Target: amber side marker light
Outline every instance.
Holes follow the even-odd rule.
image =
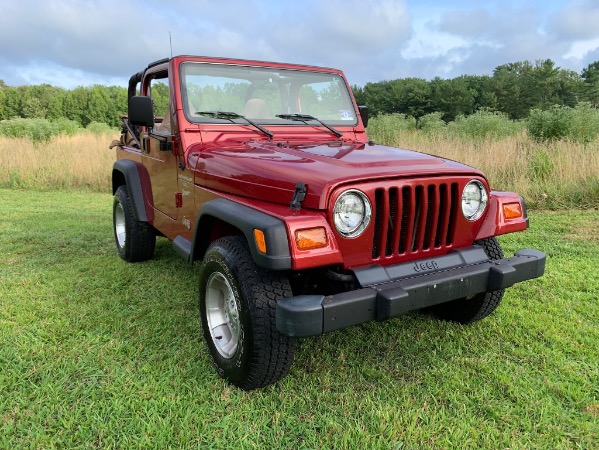
[[[266,246],[265,237],[263,231],[262,231],[258,229],[254,229],[254,235],[255,241],[260,252],[266,254]]]
[[[504,216],[506,219],[510,219],[519,218],[523,216],[521,204],[519,203],[509,203],[503,205],[503,212]]]
[[[295,231],[295,235],[296,245],[299,250],[307,250],[325,247],[328,243],[325,228],[321,227],[305,229]]]

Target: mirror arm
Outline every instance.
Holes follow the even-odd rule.
[[[138,147],[139,148],[141,149],[141,144],[137,136],[131,127],[128,121],[124,116],[122,119],[121,119],[127,130],[131,135]]]

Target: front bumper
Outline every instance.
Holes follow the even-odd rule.
[[[354,275],[362,288],[329,296],[317,295],[302,295],[280,300],[277,305],[276,324],[279,331],[285,335],[299,337],[312,336],[374,320],[383,321],[419,309],[485,292],[507,288],[516,283],[542,276],[544,272],[546,255],[538,250],[528,249],[520,250],[512,257],[499,260],[490,260],[482,248],[476,245],[468,248],[454,251],[445,256],[386,267],[376,265],[354,270]]]

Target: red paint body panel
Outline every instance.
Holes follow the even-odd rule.
[[[327,221],[326,213],[304,209],[293,211],[286,205],[275,204],[259,200],[240,197],[207,189],[197,188],[198,195],[202,195],[202,200],[208,201],[218,198],[225,198],[269,215],[285,222],[288,233],[290,243],[294,242],[295,231],[319,226],[325,228],[328,242],[327,247],[303,251],[296,249],[294,245],[289,245],[292,258],[292,270],[299,270],[343,263],[342,256],[336,241],[336,237]]]
[[[462,214],[455,214],[455,209],[459,207],[457,203],[464,187],[473,177],[454,175],[450,177],[422,177],[371,182],[351,185],[366,194],[373,206],[373,218],[370,225],[361,236],[349,240],[336,233],[345,268],[350,268],[370,264],[379,264],[383,266],[443,255],[454,249],[472,245],[483,221],[468,222]],[[397,218],[391,227],[390,207],[385,201],[381,202],[382,218],[379,235],[388,235],[375,237],[376,223],[375,191],[391,190],[408,192],[408,201],[403,203],[400,197],[397,201],[397,208],[403,208],[408,217],[414,217],[413,221],[407,220],[402,224],[401,216]],[[423,198],[429,186],[456,185],[453,203],[453,218],[449,220],[449,209],[446,218],[439,215],[439,208],[431,206],[429,215],[423,211],[429,203],[429,198]],[[386,242],[375,257],[372,250],[376,245],[375,240],[379,243]],[[345,189],[341,187],[333,193],[331,201],[334,202]],[[434,243],[438,228],[444,228],[445,232],[439,234],[439,244]],[[415,201],[418,189],[422,190],[423,199],[419,202]],[[436,206],[440,202],[434,200],[431,195],[430,204]],[[329,221],[333,223],[332,211],[328,211]],[[451,186],[447,186],[447,197],[451,196]],[[481,176],[473,178],[481,180],[486,186],[486,182]],[[417,208],[421,209],[419,214],[414,213]],[[399,229],[395,233],[391,228]],[[425,224],[430,221],[430,228]]]
[[[488,210],[486,214],[485,219],[476,237],[477,240],[499,235],[526,230],[528,226],[527,219],[525,216],[518,218],[508,219],[504,217],[502,205],[510,203],[517,203],[521,205],[523,213],[526,210],[522,202],[522,198],[516,193],[508,192],[491,191]]]
[[[458,163],[415,152],[378,145],[370,145],[353,141],[339,142],[309,142],[279,146],[275,142],[263,141],[244,141],[239,138],[207,144],[195,145],[189,150],[187,159],[190,167],[194,167],[196,184],[236,195],[247,196],[281,204],[289,204],[297,182],[305,182],[309,188],[303,205],[307,208],[323,210],[327,208],[327,200],[335,187],[368,180],[382,180],[428,176],[460,175],[466,172],[475,176],[482,176],[481,172]],[[318,135],[313,135],[311,139],[318,139]]]

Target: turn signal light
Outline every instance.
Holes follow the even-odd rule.
[[[507,219],[511,219],[518,218],[523,216],[522,207],[520,203],[509,203],[503,205],[503,213],[505,218]]]
[[[299,250],[308,250],[325,247],[328,244],[326,232],[325,228],[321,227],[305,229],[295,231],[295,235],[296,245]]]
[[[254,237],[259,251],[265,254],[266,254],[266,246],[265,237],[263,231],[258,229],[254,229]]]

